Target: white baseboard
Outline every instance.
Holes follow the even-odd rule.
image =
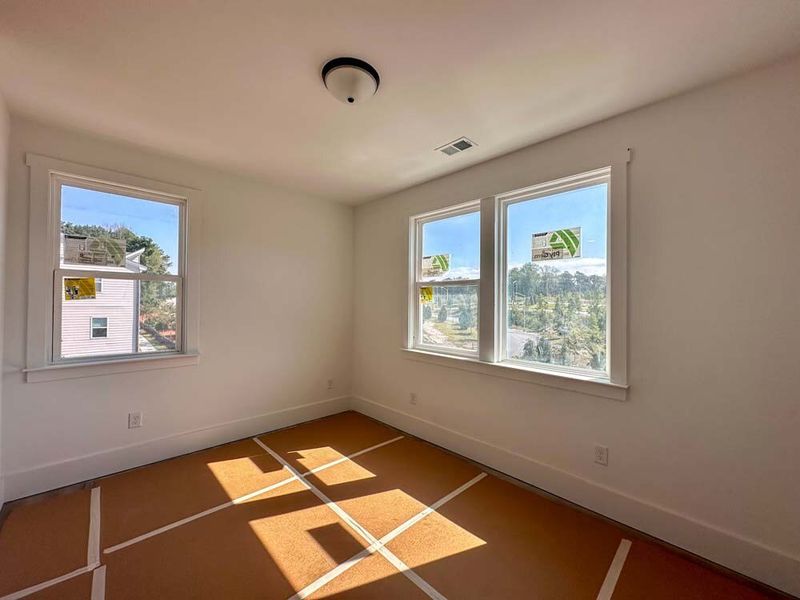
[[[29,469],[4,473],[5,500],[8,501],[80,482],[235,440],[344,411],[349,408],[349,396],[342,396],[270,412],[175,434],[42,465]]]
[[[362,397],[354,396],[351,401],[350,408],[479,462],[570,501],[790,594],[800,596],[800,559],[764,545],[756,541],[610,488],[481,440]]]

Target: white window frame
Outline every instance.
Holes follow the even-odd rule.
[[[202,200],[200,190],[28,153],[25,158],[30,171],[29,273],[28,284],[28,338],[25,373],[27,382],[34,382],[196,364],[198,359],[198,333],[197,280],[193,261],[189,260],[189,250],[199,246]],[[60,263],[60,195],[63,184],[149,200],[174,204],[180,206],[179,251],[176,259],[177,275],[102,271],[102,279],[175,281],[177,290],[176,308],[177,314],[176,350],[168,352],[101,355],[76,358],[60,358],[60,323],[63,277],[97,277],[98,270],[63,267]]]
[[[107,339],[109,326],[108,317],[102,317],[90,316],[90,339]],[[94,319],[104,319],[106,323],[104,327],[94,327]],[[106,336],[94,336],[94,329],[106,329]]]
[[[500,247],[498,254],[499,271],[498,286],[498,302],[497,306],[499,321],[499,349],[498,362],[502,362],[522,368],[540,369],[544,372],[554,372],[574,377],[590,379],[611,380],[611,301],[612,291],[609,284],[610,254],[611,167],[600,169],[535,185],[528,188],[496,196],[500,217],[498,224]],[[607,184],[606,211],[606,286],[606,367],[603,371],[527,361],[507,357],[507,289],[507,256],[508,240],[507,233],[508,207],[514,204],[531,201],[561,193],[587,188],[600,184]]]
[[[480,211],[480,204],[476,202],[470,202],[442,210],[428,213],[415,218],[413,223],[415,244],[414,263],[412,268],[414,276],[412,311],[413,309],[411,334],[413,347],[420,350],[449,355],[477,358],[479,351],[472,351],[456,348],[451,348],[424,343],[422,332],[422,315],[420,299],[420,289],[424,287],[453,287],[476,286],[478,291],[477,326],[480,347],[480,328],[481,316],[480,295],[481,279],[463,279],[440,281],[426,281],[422,279],[423,237],[423,228],[425,224],[449,218]]]
[[[451,208],[447,207],[409,218],[409,284],[406,337],[404,345],[410,359],[516,380],[619,400],[626,400],[627,379],[627,172],[630,154],[630,150],[614,160],[576,174],[568,174],[508,192],[504,192]],[[606,372],[529,362],[505,358],[506,338],[506,223],[508,206],[514,203],[597,184],[599,182],[608,183],[607,238],[607,347]],[[417,274],[421,260],[421,229],[419,224],[467,207],[473,210],[480,206],[481,218],[481,275],[479,285],[479,353],[467,356],[419,343],[416,338],[419,319]]]
[[[95,286],[96,294],[102,293],[103,279],[100,277],[95,277]]]

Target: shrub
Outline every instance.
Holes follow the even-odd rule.
[[[438,312],[437,319],[440,322],[444,322],[447,320],[448,314],[445,305],[441,306]]]

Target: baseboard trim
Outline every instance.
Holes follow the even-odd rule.
[[[350,396],[341,396],[194,429],[140,442],[37,466],[29,469],[13,471],[4,474],[5,501],[9,501],[177,456],[235,440],[348,410]]]
[[[583,478],[525,456],[413,415],[360,396],[352,396],[350,408],[479,462],[537,487],[543,490],[657,538],[789,594],[800,597],[800,559],[742,536]]]

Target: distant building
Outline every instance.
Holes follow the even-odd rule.
[[[62,300],[62,322],[61,353],[64,358],[92,355],[128,354],[139,352],[139,282],[130,280],[95,277],[95,299]],[[83,236],[62,236],[62,259],[66,265],[85,265],[95,271],[140,273],[147,269],[140,261],[144,249],[121,255],[117,252],[118,244],[116,240],[104,244]]]

